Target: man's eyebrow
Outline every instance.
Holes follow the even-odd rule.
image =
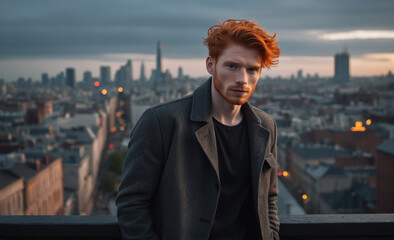
[[[238,65],[236,66],[241,65],[243,65],[238,62],[230,60],[227,60],[222,63],[226,65],[228,64]],[[260,68],[261,66],[261,64],[257,63],[259,64],[253,64],[246,67],[248,68]]]
[[[224,60],[224,64],[231,64],[236,65],[240,65],[240,64],[234,61],[230,60],[226,60],[225,62]]]

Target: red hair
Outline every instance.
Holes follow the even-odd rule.
[[[219,25],[212,26],[208,31],[208,37],[204,40],[204,44],[209,48],[209,54],[213,59],[217,60],[227,46],[233,43],[242,45],[248,48],[258,49],[261,60],[261,67],[269,69],[273,66],[278,64],[279,62],[280,49],[277,43],[277,38],[276,33],[272,36],[271,36],[258,26],[258,24],[245,20],[229,19],[222,23],[219,20]]]

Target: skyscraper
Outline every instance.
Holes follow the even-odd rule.
[[[49,77],[47,73],[42,73],[41,78],[41,83],[43,87],[48,87],[49,85]]]
[[[178,79],[182,79],[183,77],[183,70],[181,66],[178,68]]]
[[[299,80],[303,80],[303,73],[302,69],[299,69],[297,72],[297,79]]]
[[[115,76],[115,84],[118,86],[127,87],[125,86],[130,87],[133,85],[132,78],[132,61],[130,60],[129,59],[125,65],[120,67],[120,69],[116,71]]]
[[[143,61],[141,64],[140,72],[140,76],[139,80],[142,84],[143,83],[146,81],[145,70],[145,66]]]
[[[158,42],[157,52],[156,61],[156,70],[157,76],[160,76],[162,73],[162,47],[161,42]]]
[[[349,59],[350,59],[349,55],[345,50],[344,52],[335,54],[335,68],[334,79],[333,79],[335,83],[345,83],[349,82],[350,75],[349,70]]]
[[[101,66],[100,69],[100,80],[103,86],[108,85],[111,81],[110,67],[108,66]]]
[[[66,71],[66,86],[73,88],[77,87],[76,86],[76,76],[75,69],[73,68],[67,68]]]
[[[125,79],[127,84],[130,85],[132,85],[132,79],[133,81],[132,74],[132,60],[128,60],[125,66],[126,75],[126,79]]]
[[[86,84],[91,84],[92,82],[92,73],[89,71],[85,71],[83,75],[83,82]]]

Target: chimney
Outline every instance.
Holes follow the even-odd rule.
[[[36,171],[40,171],[42,167],[41,160],[36,160],[35,163]]]
[[[47,167],[50,163],[50,156],[49,155],[45,155],[44,158],[45,164]]]

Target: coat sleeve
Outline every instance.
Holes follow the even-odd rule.
[[[279,225],[280,225],[279,221],[277,205],[278,188],[278,184],[277,165],[275,165],[275,167],[271,173],[269,196],[268,202],[269,206],[268,205],[270,227],[272,231],[273,236],[273,239],[279,239]],[[275,120],[274,121],[273,142],[272,148],[271,151],[272,152],[276,162],[277,160],[277,128]]]
[[[122,239],[160,239],[155,229],[151,212],[152,200],[161,175],[163,164],[163,151],[161,130],[159,124],[159,120],[154,110],[150,108],[144,112],[131,133],[129,145],[122,172],[121,182],[116,200],[118,221],[121,231]]]

